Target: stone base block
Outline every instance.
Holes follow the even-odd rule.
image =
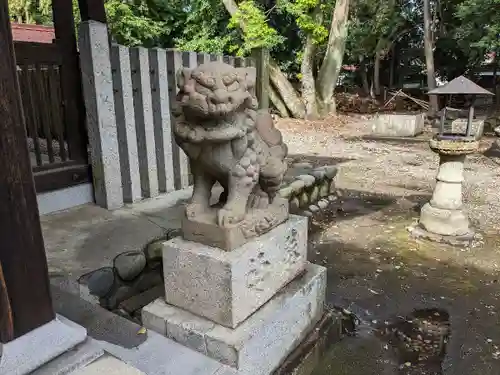
[[[289,212],[288,208],[289,206],[288,200],[280,197],[276,197],[271,205],[265,209],[252,209],[247,215],[246,220],[231,227],[221,227],[217,225],[217,216],[218,208],[212,208],[206,213],[198,215],[196,218],[184,218],[182,222],[182,230],[184,239],[229,251],[233,250],[251,241],[256,237],[270,231],[275,227],[287,220]]]
[[[149,329],[155,331],[238,370],[238,374],[259,375],[268,375],[278,368],[288,355],[302,340],[322,316],[324,304],[326,283],[326,268],[308,263],[304,274],[289,284],[278,293],[272,299],[235,329],[227,328],[168,304],[162,299],[157,300],[144,308],[142,313],[143,325]]]
[[[165,299],[168,303],[228,327],[234,328],[275,295],[277,291],[292,280],[305,269],[307,255],[307,218],[292,215],[289,220],[263,235],[230,252],[186,240],[179,237],[164,243],[163,258],[163,268],[165,284]]]
[[[25,375],[30,374],[38,368],[64,353],[72,349],[86,340],[87,334],[86,329],[68,320],[61,316],[57,316],[57,318],[46,324],[6,344],[1,347],[0,370],[0,375]]]
[[[422,208],[421,211],[419,223],[422,228],[429,232],[445,236],[468,236],[473,234],[469,227],[469,221],[463,210],[455,210],[443,209],[434,207],[427,202]]]
[[[476,235],[472,233],[466,235],[458,236],[449,236],[432,233],[426,230],[418,224],[408,227],[409,231],[414,238],[421,238],[435,242],[447,244],[454,246],[468,246],[472,244],[476,239]]]
[[[372,127],[373,134],[384,136],[404,137],[415,136],[422,133],[424,130],[424,125],[425,117],[423,113],[421,114],[386,114],[378,115]]]

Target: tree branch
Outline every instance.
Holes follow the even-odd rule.
[[[325,104],[330,101],[333,95],[338,77],[341,67],[345,50],[345,45],[347,34],[347,23],[349,11],[350,0],[337,0],[334,10],[329,35],[326,52],[317,79],[317,89],[322,100]]]
[[[305,118],[305,108],[299,96],[293,87],[274,60],[269,58],[270,78],[276,89],[286,105],[293,117],[300,118]],[[233,0],[222,0],[223,4],[232,17],[239,11],[237,3]],[[240,21],[240,28],[244,33],[246,29],[246,26],[243,21]]]

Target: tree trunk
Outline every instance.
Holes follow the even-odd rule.
[[[271,81],[279,94],[282,98],[292,116],[298,118],[305,118],[305,108],[299,96],[293,87],[274,60],[271,57],[269,61],[270,77]],[[233,0],[222,0],[225,7],[231,16],[234,16],[239,10],[237,3]],[[244,33],[247,27],[243,22],[240,22],[240,27]]]
[[[382,59],[386,56],[388,49],[392,43],[391,40],[397,30],[393,30],[388,37],[381,36],[379,39],[375,48],[374,68],[373,77],[373,83],[376,97],[379,97],[381,94],[380,75],[380,71]]]
[[[370,96],[370,88],[368,79],[368,75],[365,57],[364,56],[360,56],[360,68],[362,83],[363,91],[366,96]]]
[[[377,52],[375,53],[374,68],[373,77],[374,91],[375,97],[379,97],[381,95],[380,80],[380,73],[381,57],[381,53]]]
[[[305,103],[306,119],[314,120],[319,118],[318,108],[316,98],[316,90],[313,69],[313,61],[315,49],[312,35],[308,35],[306,38],[301,66],[301,71],[302,97]]]
[[[273,84],[277,91],[280,95],[287,107],[292,116],[296,118],[305,118],[305,108],[303,103],[299,97],[297,93],[291,84],[273,59],[270,59],[269,67],[270,71],[270,77]]]
[[[429,0],[423,0],[424,33],[424,47],[426,63],[427,76],[427,80],[428,90],[436,89],[435,70],[434,66],[433,49],[433,42],[432,38],[430,20],[431,20]],[[432,116],[436,114],[439,109],[438,106],[438,98],[434,95],[430,95],[429,99],[430,101],[430,106],[429,111]]]
[[[268,90],[269,98],[270,100],[278,111],[281,117],[284,118],[288,118],[289,114],[287,108],[285,104],[272,85],[269,85],[269,92]]]
[[[500,108],[500,92],[498,82],[498,71],[500,60],[498,56],[500,49],[500,48],[498,48],[492,53],[494,53],[493,60],[493,91],[495,95],[495,99],[494,100],[496,105],[495,106],[496,109]]]
[[[345,49],[345,44],[347,36],[349,10],[350,0],[337,0],[334,9],[325,56],[320,69],[316,83],[318,94],[318,101],[320,104],[320,115],[325,115],[336,110],[333,96],[335,88],[342,65]]]
[[[223,3],[226,9],[230,14],[232,16],[234,16],[239,10],[237,3],[233,0],[222,0]],[[246,25],[241,25],[240,23],[240,27],[243,29],[244,29]]]
[[[396,57],[397,51],[397,46],[395,42],[392,47],[390,64],[389,81],[389,87],[391,90],[394,86],[395,78],[395,71],[397,60],[397,55]]]

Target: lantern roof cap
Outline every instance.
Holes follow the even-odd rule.
[[[494,95],[493,93],[485,89],[463,76],[460,76],[442,86],[436,88],[429,91],[428,94],[438,95],[442,94],[446,94],[483,95]]]

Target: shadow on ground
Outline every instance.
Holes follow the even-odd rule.
[[[487,149],[483,154],[484,156],[488,158],[494,162],[498,164],[500,164],[500,148],[497,142],[493,142],[490,148]]]
[[[417,217],[418,206],[429,196],[404,197],[410,204],[391,208],[390,199],[369,204],[364,196],[358,203],[372,212],[365,216],[352,216],[341,221],[336,217],[313,218],[309,258],[314,262],[328,267],[328,280],[327,299],[329,304],[344,308],[354,313],[362,322],[357,336],[332,346],[316,369],[313,375],[381,375],[385,374],[412,375],[439,374],[452,375],[497,375],[500,364],[500,327],[499,323],[500,295],[499,274],[486,264],[500,262],[500,256],[497,250],[500,243],[496,235],[486,236],[477,247],[462,249],[410,238],[407,228]],[[408,365],[408,357],[402,356],[397,342],[374,334],[380,326],[391,325],[401,317],[410,316],[417,310],[430,311],[449,313],[451,334],[447,349],[441,363],[425,364],[415,362]],[[425,341],[417,332],[414,341]],[[355,234],[350,239],[345,233],[350,231]]]
[[[309,163],[314,168],[323,166],[328,165],[337,165],[351,161],[356,159],[352,158],[330,157],[324,157],[307,154],[290,154],[287,158],[290,164],[299,163]]]
[[[430,136],[426,134],[415,137],[397,137],[385,136],[369,135],[365,135],[358,137],[347,137],[343,140],[350,141],[371,141],[397,145],[412,144],[416,144],[425,143],[429,141]]]
[[[377,212],[383,212],[385,216],[412,215],[419,211],[421,206],[430,199],[430,194],[411,194],[403,197],[380,193],[368,192],[360,190],[348,189],[338,189],[336,193],[340,196],[337,201],[330,203],[329,206],[314,216],[314,220],[310,220],[310,230],[311,234],[315,234],[329,226],[332,222],[339,223],[347,220],[351,220],[357,217],[370,215]]]

